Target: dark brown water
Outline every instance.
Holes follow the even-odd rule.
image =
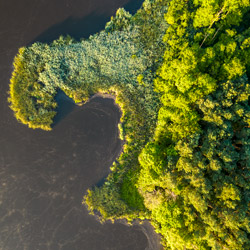
[[[0,0],[0,151],[0,250],[102,250],[106,249],[121,250],[132,250],[157,249],[157,244],[153,245],[152,240],[147,239],[147,229],[138,226],[130,227],[117,223],[113,224],[109,223],[102,225],[89,215],[87,211],[81,204],[83,194],[107,175],[111,164],[117,156],[121,148],[121,143],[118,138],[117,124],[120,117],[119,111],[111,99],[95,98],[82,107],[74,106],[67,98],[59,97],[60,109],[54,129],[50,132],[29,129],[15,120],[7,102],[9,80],[11,75],[13,58],[19,47],[27,45],[34,41],[48,42],[56,38],[61,34],[70,34],[77,38],[85,37],[100,30],[114,13],[118,7],[124,6],[133,11],[140,7],[141,1],[113,0]]]

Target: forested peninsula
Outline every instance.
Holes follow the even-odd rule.
[[[121,123],[119,127],[124,146],[121,154],[111,167],[111,172],[102,186],[90,189],[83,199],[90,212],[99,216],[101,221],[121,219],[134,220],[149,220],[161,237],[161,242],[165,249],[178,250],[208,250],[250,250],[250,87],[249,82],[250,72],[250,0],[146,0],[134,16],[120,8],[107,24],[104,30],[81,41],[76,41],[70,37],[61,37],[50,44],[35,43],[28,47],[21,48],[14,60],[14,70],[11,79],[9,97],[10,106],[19,121],[34,129],[52,130],[57,104],[55,97],[59,89],[78,103],[85,103],[94,93],[108,93],[114,95],[122,111]]]

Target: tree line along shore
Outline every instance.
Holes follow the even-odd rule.
[[[125,143],[121,154],[110,168],[111,172],[102,186],[89,189],[83,200],[91,213],[99,216],[100,221],[122,219],[129,221],[148,219],[160,235],[162,244],[165,249],[178,250],[190,249],[208,250],[243,250],[250,249],[250,126],[249,86],[250,68],[250,0],[193,0],[189,1],[177,0],[146,0],[134,16],[121,8],[107,24],[104,30],[78,42],[71,37],[61,37],[49,44],[35,43],[28,47],[21,48],[14,60],[14,69],[10,83],[9,102],[17,120],[34,129],[51,130],[57,107],[55,96],[60,89],[77,103],[85,103],[94,93],[104,93],[114,95],[122,111],[120,130]]]

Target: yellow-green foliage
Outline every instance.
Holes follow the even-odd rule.
[[[118,191],[114,185],[110,186],[110,182],[106,182],[102,188],[103,189],[97,188],[92,189],[94,190],[88,190],[88,193],[85,198],[83,202],[84,203],[88,206],[88,208],[93,215],[95,211],[97,211],[103,216],[99,218],[103,221],[107,219],[114,219],[114,215],[117,219],[118,217],[123,215],[128,213],[128,207],[125,202],[120,199],[119,189]],[[106,203],[106,206],[103,205],[103,203]]]
[[[155,90],[161,93],[161,100],[162,106],[159,111],[154,140],[146,145],[139,156],[139,161],[142,168],[138,180],[137,187],[144,199],[145,206],[151,211],[151,220],[156,229],[163,237],[163,243],[166,249],[220,249],[241,250],[250,248],[249,207],[250,196],[249,189],[249,172],[250,133],[249,126],[250,108],[249,104],[250,90],[249,80],[250,70],[249,44],[250,28],[243,30],[245,14],[249,9],[250,5],[248,1],[190,1],[172,0],[165,20],[171,25],[168,29],[164,38],[167,44],[163,63],[158,72],[158,76],[155,81]]]
[[[53,97],[50,93],[42,92],[42,85],[38,81],[38,73],[41,69],[42,66],[40,61],[33,58],[29,57],[29,50],[25,48],[20,48],[18,54],[14,60],[14,72],[13,70],[10,86],[10,94],[9,101],[11,104],[11,108],[15,113],[17,119],[24,124],[26,124],[31,128],[41,128],[45,130],[49,130],[52,128],[50,126],[56,113],[54,110],[57,105],[53,99]],[[37,61],[39,63],[36,65]]]

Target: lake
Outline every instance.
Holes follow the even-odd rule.
[[[109,174],[109,167],[119,154],[122,144],[119,139],[117,125],[121,115],[113,99],[97,97],[80,107],[74,104],[62,94],[58,97],[59,109],[53,130],[49,132],[29,129],[16,121],[7,101],[9,80],[11,76],[13,58],[21,46],[26,46],[36,41],[49,42],[55,39],[60,35],[70,34],[77,39],[84,38],[103,29],[106,23],[119,7],[124,7],[134,13],[141,5],[143,1],[112,0],[3,0],[0,3],[0,29],[1,33],[0,48],[0,176],[0,249],[5,250],[127,250],[153,250],[158,249],[158,241],[151,228],[148,224],[130,227],[121,223],[110,223],[100,224],[94,217],[89,215],[87,210],[82,204],[82,198],[86,191],[104,179]]]

